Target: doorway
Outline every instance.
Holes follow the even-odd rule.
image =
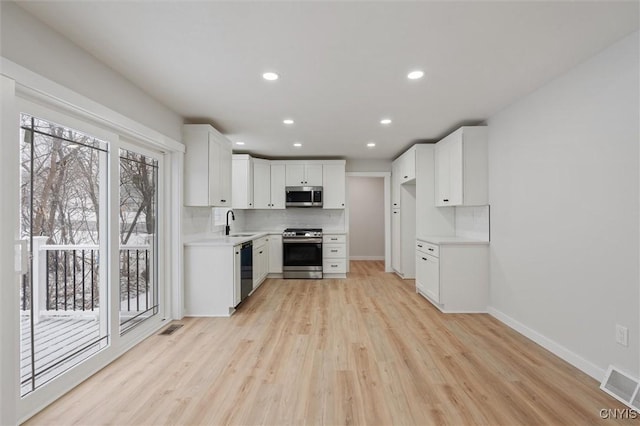
[[[390,271],[390,251],[389,184],[390,173],[385,172],[347,172],[348,222],[349,241],[348,248],[349,260],[360,260],[385,261],[385,271]]]

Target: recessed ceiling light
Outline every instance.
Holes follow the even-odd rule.
[[[380,124],[386,125],[391,124],[392,120],[388,118],[385,118],[380,120]]]
[[[280,77],[279,76],[277,73],[273,72],[266,72],[262,75],[265,80],[272,81],[276,80]]]
[[[368,142],[366,146],[369,148],[373,148],[377,145],[376,144],[372,142]]]
[[[297,148],[301,147],[302,145],[301,143],[297,142],[292,144],[294,145],[293,146]]]
[[[283,122],[284,124],[289,125],[293,124],[294,122],[294,120],[292,119],[284,119]]]
[[[411,71],[407,76],[407,78],[414,80],[422,78],[424,76],[424,72],[420,70],[413,70],[415,71]]]
[[[245,145],[245,142],[239,141],[238,141],[234,143],[236,143],[236,145]]]

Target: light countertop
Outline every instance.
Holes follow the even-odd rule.
[[[490,242],[486,240],[481,240],[463,237],[453,236],[424,236],[422,237],[418,237],[417,240],[433,244],[442,245],[453,245],[460,244],[458,245],[466,244],[489,245]]]
[[[184,246],[233,246],[257,239],[269,234],[265,232],[258,232],[250,235],[234,236],[233,234],[229,236],[223,236],[200,238],[196,238],[184,241]],[[250,234],[250,232],[242,232],[238,234]]]

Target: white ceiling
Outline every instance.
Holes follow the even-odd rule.
[[[272,157],[319,156],[366,159],[392,159],[415,140],[435,141],[463,123],[479,123],[524,95],[638,28],[638,2],[360,2],[168,2],[24,2],[19,5],[88,51],[190,122],[210,122],[234,141],[245,141],[245,151]],[[420,81],[409,81],[405,76],[412,69],[423,69],[427,75]],[[260,77],[264,71],[277,71],[282,78],[269,83]],[[382,127],[378,121],[388,116],[394,123]],[[282,125],[283,118],[294,118],[295,125]],[[376,142],[376,149],[366,149],[366,142]],[[298,140],[303,148],[291,147]]]

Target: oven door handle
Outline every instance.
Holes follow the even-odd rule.
[[[283,243],[286,244],[291,244],[310,243],[322,243],[322,239],[320,238],[296,238],[294,239],[283,239]]]

